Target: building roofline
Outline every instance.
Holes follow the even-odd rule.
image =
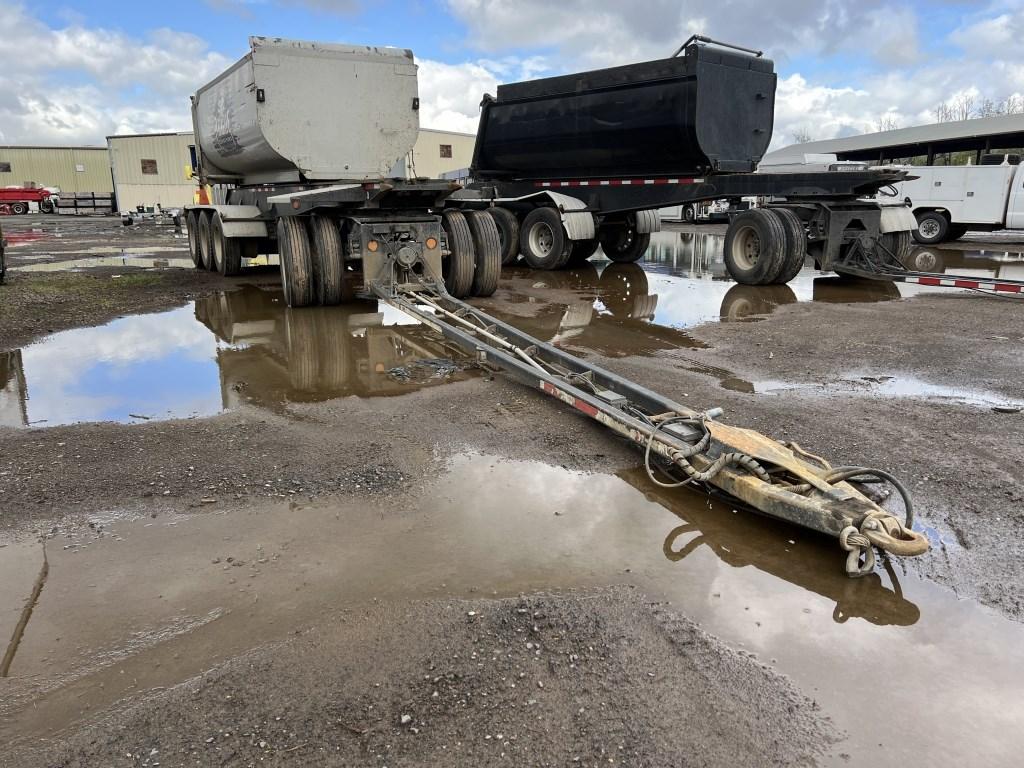
[[[107,147],[103,145],[31,145],[5,144],[0,146],[0,150],[8,150],[12,149],[21,150],[99,150],[106,151]]]
[[[430,128],[426,128],[420,127],[419,132],[428,132],[462,136],[475,138],[477,134],[464,132]]]
[[[136,138],[162,137],[165,136],[180,136],[193,135],[194,131],[188,130],[190,131],[170,131],[149,133],[131,134],[124,134],[110,135],[105,138],[109,141],[113,139]]]

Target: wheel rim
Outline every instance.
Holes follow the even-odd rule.
[[[939,225],[937,221],[932,218],[928,218],[919,223],[919,233],[926,238],[933,238],[937,236],[939,232]]]
[[[732,256],[735,263],[741,268],[745,270],[753,269],[759,259],[761,246],[760,239],[756,231],[751,227],[744,227],[737,234],[732,244]]]
[[[529,238],[531,249],[536,255],[542,258],[546,257],[552,252],[554,243],[554,234],[551,228],[548,224],[542,222],[538,222],[531,228]]]

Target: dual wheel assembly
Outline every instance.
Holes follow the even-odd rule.
[[[807,254],[805,227],[796,212],[788,208],[756,208],[739,213],[729,224],[724,242],[724,260],[729,274],[739,283],[747,285],[785,284],[792,280],[802,268]]]
[[[225,236],[222,217],[219,212],[203,210],[191,210],[186,213],[186,222],[190,255],[196,268],[217,272],[224,276],[236,275],[241,271],[244,245],[242,241],[236,238],[229,238]]]
[[[289,216],[279,218],[277,224],[277,240],[283,292],[289,307],[301,307],[318,304],[328,306],[338,305],[353,300],[360,275],[345,257],[340,223],[336,218],[314,215],[308,218]],[[501,268],[501,247],[499,231],[493,217],[486,211],[453,211],[446,211],[442,218],[442,274],[447,292],[457,298],[491,296],[497,290]]]
[[[589,259],[600,246],[608,258],[617,263],[631,263],[640,259],[649,247],[651,235],[638,232],[631,222],[610,222],[600,225],[597,238],[576,240],[570,239],[558,210],[550,207],[536,207],[520,218],[506,208],[496,207],[489,210],[502,231],[502,264],[509,265],[515,263],[521,255],[528,265],[534,269],[553,270],[576,267]]]

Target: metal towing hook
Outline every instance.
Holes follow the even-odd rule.
[[[722,414],[721,408],[694,415],[670,415],[658,421],[647,437],[644,464],[651,481],[662,487],[679,487],[695,482],[712,483],[761,512],[836,537],[847,554],[845,569],[848,576],[858,578],[873,572],[876,562],[874,548],[899,556],[917,556],[929,551],[928,537],[913,530],[913,505],[908,491],[899,480],[885,470],[852,466],[832,467],[826,460],[805,451],[794,442],[779,442],[751,430],[728,426],[713,420]],[[853,484],[889,483],[902,498],[905,509],[904,521],[877,504]],[[675,446],[657,448],[658,438],[676,425],[699,431],[697,438],[688,437],[689,447],[681,449]],[[682,470],[683,477],[662,482],[653,475],[652,449],[659,453],[668,465],[667,472]]]

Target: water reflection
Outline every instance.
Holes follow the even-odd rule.
[[[450,366],[419,366],[418,361],[452,357],[457,353],[431,332],[393,311],[378,311],[377,303],[360,303],[344,307],[288,310],[276,292],[246,288],[201,299],[193,305],[162,313],[123,318],[103,326],[59,332],[20,350],[0,352],[0,424],[11,426],[50,426],[88,421],[136,422],[154,419],[203,417],[245,402],[276,408],[288,402],[321,400],[350,395],[366,397],[397,394],[469,375]]]
[[[878,625],[910,626],[920,619],[919,607],[905,598],[894,571],[887,566],[888,587],[877,572],[857,580],[849,579],[837,565],[841,552],[834,541],[806,530],[743,511],[736,513],[724,502],[709,499],[706,503],[695,503],[695,494],[660,488],[651,482],[644,470],[622,471],[619,476],[643,493],[647,499],[664,507],[684,522],[668,532],[663,544],[664,557],[673,562],[684,560],[700,547],[706,547],[722,562],[734,568],[752,567],[826,598],[834,603],[833,620],[842,623],[854,617]]]

